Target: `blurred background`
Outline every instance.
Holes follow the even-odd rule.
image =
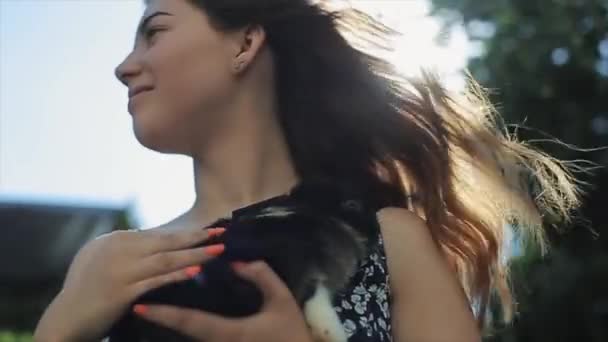
[[[0,342],[27,341],[44,307],[57,292],[73,255],[83,243],[105,232],[133,227],[147,228],[159,225],[186,211],[194,200],[190,161],[186,157],[157,154],[139,145],[132,134],[131,119],[127,111],[127,89],[114,78],[114,69],[132,48],[135,29],[144,8],[141,0],[0,0],[0,229]],[[553,250],[543,258],[535,248],[521,245],[511,262],[512,275],[520,312],[513,325],[505,327],[496,322],[490,341],[608,341],[608,241],[606,237],[608,218],[608,151],[599,147],[608,145],[608,0],[357,0],[349,2],[402,32],[391,59],[405,74],[416,75],[421,67],[433,69],[443,75],[447,87],[456,90],[465,86],[463,72],[467,67],[481,84],[492,91],[492,99],[508,123],[520,125],[518,135],[560,159],[593,161],[598,167],[593,173],[578,175],[590,184],[580,216],[587,218],[549,232]],[[579,148],[575,149],[546,141],[552,136]]]

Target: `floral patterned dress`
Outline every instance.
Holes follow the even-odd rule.
[[[367,258],[360,263],[359,269],[343,292],[337,294],[333,304],[341,320],[350,342],[392,341],[391,326],[391,296],[386,258],[382,236],[379,237],[378,243]]]

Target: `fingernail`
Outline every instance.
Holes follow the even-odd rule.
[[[146,305],[138,304],[137,304],[133,306],[133,312],[139,315],[143,315],[147,312],[148,308]]]
[[[202,269],[200,265],[195,265],[197,266],[192,266],[188,267],[185,269],[185,273],[191,278],[193,278],[202,271]]]
[[[213,256],[217,256],[223,253],[225,249],[225,245],[223,244],[215,244],[217,245],[212,245],[204,248],[204,252],[209,255]]]
[[[247,266],[247,264],[246,262],[236,261],[235,262],[231,262],[231,265],[234,270],[240,270],[246,266]]]
[[[213,228],[207,229],[209,237],[215,237],[220,235],[224,233],[226,230],[226,229],[221,227],[219,228]]]

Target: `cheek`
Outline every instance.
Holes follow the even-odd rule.
[[[210,115],[221,111],[223,106],[230,102],[233,92],[232,82],[230,74],[223,67],[222,62],[215,58],[217,56],[206,56],[191,63],[190,67],[182,69],[182,76],[180,82],[175,88],[179,93],[175,93],[175,99],[179,99],[179,105],[184,106],[184,112],[203,113]]]
[[[171,102],[175,110],[186,115],[197,112],[213,112],[230,98],[232,86],[232,79],[221,43],[214,39],[210,38],[206,41],[197,40],[186,37],[181,41],[176,43],[171,50],[171,54],[167,53],[166,58],[159,81],[165,88],[169,96],[167,100]]]
[[[175,46],[171,49],[165,49],[151,60],[155,75],[155,88],[145,100],[138,104],[138,110],[134,118],[134,133],[141,144],[151,149],[162,152],[173,152],[191,144],[188,137],[199,137],[207,135],[220,125],[222,108],[231,102],[233,91],[233,81],[228,68],[220,53],[216,52],[203,52],[203,49],[194,49],[190,47],[179,49]]]

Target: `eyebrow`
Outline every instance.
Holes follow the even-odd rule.
[[[144,18],[139,25],[137,29],[136,34],[137,36],[141,36],[143,33],[144,28],[147,26],[151,19],[155,17],[160,15],[164,15],[173,16],[172,14],[166,12],[158,11],[157,11]]]

